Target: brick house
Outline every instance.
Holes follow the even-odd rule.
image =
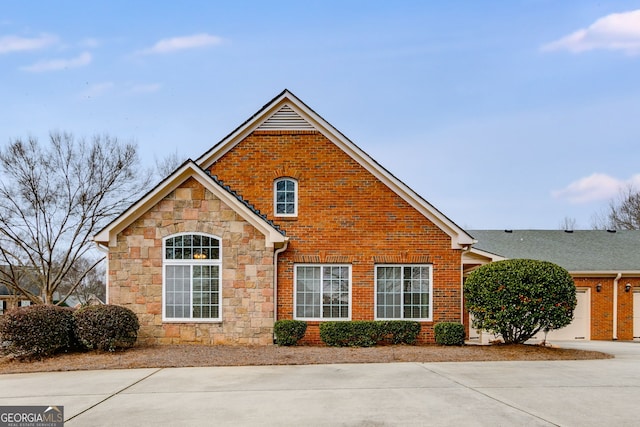
[[[576,287],[577,304],[572,322],[569,326],[549,333],[548,339],[632,340],[640,337],[640,245],[640,230],[501,230],[470,230],[469,233],[478,241],[464,256],[465,274],[480,265],[503,259],[525,258],[549,261],[564,267],[573,277]],[[494,338],[484,332],[471,329],[469,334],[470,340],[487,341]]]
[[[308,322],[306,343],[319,343],[319,322],[335,320],[413,319],[421,322],[420,343],[434,342],[433,325],[441,321],[463,321],[462,294],[463,254],[475,242],[471,236],[385,169],[289,91],[285,90],[194,162],[189,160],[94,237],[99,246],[108,252],[108,302],[131,308],[141,319],[140,341],[148,343],[267,344],[273,341],[273,322],[278,319],[300,319]]]

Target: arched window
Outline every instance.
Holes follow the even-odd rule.
[[[172,321],[221,321],[221,254],[220,239],[214,236],[202,234],[180,234],[164,238],[163,275],[163,320]]]
[[[276,216],[297,216],[298,194],[298,186],[297,181],[291,178],[280,178],[274,182],[274,211]]]

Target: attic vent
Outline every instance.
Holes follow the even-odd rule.
[[[314,127],[293,110],[289,105],[285,104],[276,112],[258,127],[257,130],[314,130]]]

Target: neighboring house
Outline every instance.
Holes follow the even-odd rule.
[[[480,265],[503,259],[526,258],[553,262],[567,269],[574,279],[577,292],[577,306],[574,312],[574,320],[569,326],[549,334],[549,339],[631,340],[640,336],[640,230],[577,230],[573,231],[553,230],[468,230],[477,242],[465,256],[465,275]],[[487,341],[487,335],[471,329],[469,338]]]
[[[420,343],[434,342],[433,327],[438,321],[463,321],[462,286],[462,255],[474,242],[472,237],[384,168],[286,89],[201,157],[185,163],[99,233],[94,240],[108,251],[107,302],[131,308],[141,320],[140,341],[149,343],[272,344],[275,319],[300,319],[308,322],[306,343],[319,343],[319,325],[322,321],[392,319],[418,320],[422,325]]]
[[[0,315],[4,314],[5,311],[13,308],[31,305],[31,301],[25,296],[21,294],[17,294],[11,289],[4,284],[0,284]],[[39,295],[41,289],[30,280],[29,270],[21,267],[14,267],[14,269],[18,269],[18,271],[26,274],[21,274],[18,280],[22,287],[35,295]],[[4,279],[9,280],[8,276],[11,272],[11,268],[7,265],[0,265],[0,279]]]
[[[13,308],[26,306],[31,305],[31,301],[20,296],[12,294],[7,287],[3,285],[0,285],[0,315],[4,314],[8,310]]]

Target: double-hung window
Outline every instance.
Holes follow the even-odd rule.
[[[347,265],[296,265],[295,270],[295,319],[319,319],[348,320],[350,316],[350,300],[351,268]]]
[[[276,216],[297,216],[298,194],[298,185],[296,180],[289,178],[280,178],[274,182],[274,211]]]
[[[432,270],[431,265],[377,265],[375,277],[376,289],[376,319],[412,319],[427,320],[431,319],[432,295],[431,285]]]
[[[164,239],[163,280],[163,319],[169,321],[221,321],[221,252],[220,241],[217,237],[201,234],[179,234]]]

